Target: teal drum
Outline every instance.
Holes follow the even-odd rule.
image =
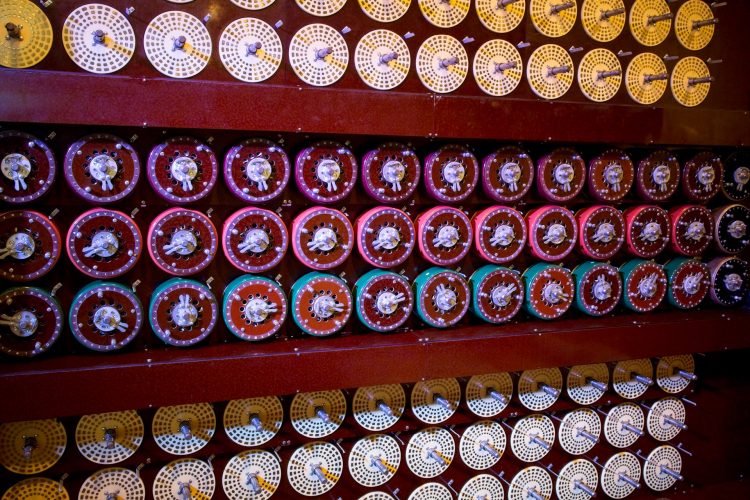
[[[574,300],[575,285],[571,272],[566,268],[552,264],[538,263],[528,268],[523,274],[526,295],[525,310],[539,319],[556,319],[563,315],[571,306]]]
[[[654,262],[641,259],[634,259],[627,262],[620,267],[620,271],[623,281],[623,303],[628,309],[638,312],[650,312],[660,305],[666,295],[667,287],[667,276],[662,266]]]
[[[616,267],[606,263],[589,261],[581,264],[572,271],[576,285],[576,297],[575,304],[577,309],[591,316],[601,316],[611,313],[620,301],[623,287],[619,271]]]
[[[470,290],[467,282],[461,274],[448,269],[437,267],[432,267],[419,274],[415,280],[415,293],[417,314],[427,325],[437,328],[443,328],[453,326],[463,318],[468,310],[470,298]]]
[[[225,323],[230,332],[242,340],[251,341],[259,341],[270,337],[279,332],[284,323],[288,309],[287,299],[281,286],[275,281],[261,276],[251,275],[242,275],[231,282],[225,287],[222,305],[222,312]]]
[[[159,285],[152,294],[149,307],[149,321],[152,329],[157,336],[168,345],[179,346],[189,346],[197,343],[204,339],[214,330],[218,316],[218,306],[216,298],[209,288],[204,284],[194,280],[179,278],[173,278]]]
[[[667,300],[670,304],[681,309],[691,309],[698,306],[705,298],[710,288],[711,281],[708,265],[699,260],[681,257],[673,259],[663,266],[668,278]]]
[[[64,321],[64,313],[56,299],[49,293],[39,288],[33,287],[15,287],[3,291],[0,295],[0,352],[17,357],[30,357],[38,355],[48,350],[60,336]]]
[[[487,265],[476,270],[469,279],[470,286],[472,293],[471,309],[476,316],[489,323],[500,324],[511,320],[520,310],[523,304],[524,294],[523,282],[518,272],[501,266]]]
[[[304,333],[319,337],[332,335],[342,330],[351,316],[353,305],[353,299],[348,286],[344,280],[334,275],[317,272],[311,272],[298,279],[291,288],[291,305],[292,317],[295,323]]]
[[[378,270],[373,270],[361,276],[355,284],[355,303],[357,315],[361,323],[371,330],[382,332],[388,332],[400,328],[409,318],[412,312],[414,304],[414,296],[409,281],[403,276],[394,272]]]

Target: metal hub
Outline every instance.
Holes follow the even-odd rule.
[[[700,221],[694,221],[689,224],[687,229],[685,232],[685,238],[695,241],[700,241],[705,237],[706,233],[706,229],[704,223]]]
[[[459,233],[457,228],[451,225],[444,225],[438,229],[437,235],[433,242],[434,242],[435,246],[441,246],[447,248],[451,248],[455,246],[458,242],[460,238]]]
[[[406,175],[406,166],[402,163],[396,160],[391,160],[382,165],[381,174],[384,180],[391,185],[393,190],[397,192],[401,190],[401,183]]]
[[[266,302],[265,300],[256,297],[249,300],[248,301],[244,309],[245,315],[252,323],[261,323],[265,321],[270,314],[277,312],[277,306],[273,303]]]
[[[743,284],[743,280],[741,276],[736,273],[728,274],[724,279],[725,288],[731,292],[737,292],[742,288]]]
[[[127,324],[121,322],[121,316],[119,312],[116,308],[109,306],[101,306],[94,312],[93,319],[94,326],[100,331],[106,333],[112,332],[116,329],[119,331],[125,331]]]
[[[521,178],[522,174],[522,169],[517,163],[513,162],[508,162],[503,165],[500,169],[500,177],[504,183],[505,183],[509,186],[511,191],[518,191],[518,183]]]
[[[554,167],[553,172],[553,177],[557,183],[563,186],[563,190],[567,192],[571,190],[571,183],[575,177],[575,171],[572,165],[568,163],[562,163]]]
[[[552,304],[556,304],[560,302],[566,298],[566,295],[562,286],[558,283],[554,282],[549,283],[545,284],[542,290],[542,296],[544,300],[548,303]]]
[[[328,191],[337,191],[336,181],[341,177],[341,168],[338,163],[332,160],[325,159],[320,161],[316,168],[316,176],[319,181],[326,185]]]
[[[336,232],[327,227],[321,227],[314,231],[312,240],[309,245],[312,250],[320,250],[324,252],[329,252],[336,247],[338,242]]]
[[[112,257],[117,251],[119,247],[119,242],[115,234],[109,231],[98,231],[93,236],[90,245],[83,248],[84,255],[87,257],[91,257],[95,255],[100,257],[107,258]]]
[[[671,173],[670,168],[666,165],[661,164],[655,167],[652,172],[652,177],[653,181],[659,188],[659,190],[663,192],[668,190],[668,185],[671,178]]]
[[[604,178],[605,182],[609,185],[611,189],[615,191],[619,191],[621,187],[622,182],[624,178],[624,171],[621,165],[616,163],[613,163],[606,166],[603,173]]]
[[[598,243],[608,243],[612,241],[616,235],[616,233],[614,225],[608,222],[604,222],[599,224],[596,229],[592,239]]]
[[[684,278],[682,287],[684,292],[689,295],[694,295],[700,291],[701,286],[701,282],[703,278],[703,273],[696,273],[688,276]]]
[[[597,300],[602,301],[606,300],[610,298],[612,294],[612,285],[606,279],[603,275],[600,275],[595,282],[592,289],[592,293]]]
[[[36,245],[32,237],[26,233],[20,232],[12,235],[8,238],[4,251],[0,252],[0,259],[10,256],[18,260],[25,260],[31,257],[34,253]]]
[[[739,239],[745,237],[747,233],[747,227],[746,223],[740,220],[736,220],[729,224],[727,230],[729,235],[736,239]]]
[[[736,184],[737,191],[743,191],[745,186],[750,180],[750,168],[742,166],[736,169],[733,174],[733,179]]]
[[[192,191],[193,188],[192,181],[198,175],[198,166],[194,160],[189,157],[184,156],[175,158],[170,167],[170,171],[172,178],[181,184],[184,191]]]
[[[32,336],[36,331],[39,325],[39,320],[31,311],[21,310],[12,316],[4,315],[0,316],[0,325],[8,326],[11,332],[18,337],[24,338]]]
[[[640,238],[642,240],[650,242],[655,242],[662,237],[662,232],[660,224],[656,222],[650,222],[645,224],[643,230],[641,231]]]
[[[244,241],[237,246],[241,252],[246,253],[251,252],[257,254],[263,253],[270,246],[270,239],[268,234],[262,229],[255,228],[248,231],[245,236]]]
[[[404,302],[406,299],[403,293],[394,293],[390,291],[384,291],[377,296],[376,301],[376,306],[379,312],[385,315],[393,314],[398,308],[400,303]]]
[[[497,246],[506,247],[512,244],[515,240],[515,234],[514,230],[512,226],[507,224],[499,224],[494,231],[494,235],[490,238],[490,242],[493,246]]]
[[[197,237],[189,230],[177,230],[172,236],[170,243],[163,247],[167,255],[170,255],[176,253],[182,256],[186,256],[192,254],[196,249],[198,245]]]
[[[700,168],[697,172],[697,179],[699,183],[703,186],[706,191],[710,191],[712,188],[715,181],[716,175],[716,171],[711,165],[707,165]]]
[[[327,295],[322,295],[315,298],[312,305],[313,313],[319,318],[326,319],[331,317],[338,312],[342,312],[344,307],[334,299]]]
[[[491,299],[494,305],[501,308],[505,307],[511,302],[512,296],[517,290],[516,285],[512,284],[508,285],[501,285],[494,288],[491,292]]]
[[[395,227],[387,226],[380,229],[378,232],[374,246],[377,249],[393,250],[400,244],[400,236],[399,232]]]
[[[198,318],[198,309],[192,304],[190,296],[186,294],[179,295],[179,300],[170,313],[172,320],[178,327],[185,328],[193,326]]]
[[[555,223],[549,226],[545,234],[543,239],[544,243],[556,245],[562,244],[565,240],[567,235],[565,227],[563,224]]]
[[[452,191],[459,191],[461,182],[462,182],[466,174],[465,166],[458,162],[452,161],[444,165],[442,169],[442,175],[446,182],[451,185]]]
[[[654,297],[658,289],[657,285],[658,275],[657,273],[652,273],[641,280],[638,284],[638,290],[641,296],[645,298],[650,298]]]
[[[433,297],[436,307],[442,312],[447,312],[453,309],[457,303],[457,295],[453,290],[443,285],[439,285]]]
[[[89,171],[93,179],[100,183],[101,183],[103,191],[113,190],[113,186],[112,181],[116,176],[118,172],[118,164],[112,157],[106,154],[99,154],[90,161],[89,167]]]
[[[0,164],[0,169],[5,177],[14,182],[14,189],[17,191],[28,188],[24,179],[29,176],[31,169],[31,164],[29,160],[26,156],[16,153],[12,153],[5,156]]]
[[[262,157],[256,157],[249,160],[246,165],[245,170],[248,180],[258,185],[258,190],[265,191],[269,188],[267,182],[271,176],[273,171],[270,162],[266,159]]]

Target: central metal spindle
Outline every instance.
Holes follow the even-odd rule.
[[[701,84],[710,83],[715,81],[715,78],[711,76],[705,76],[707,77],[689,78],[688,79],[688,86],[695,86]]]
[[[575,3],[573,2],[563,2],[565,3],[558,4],[552,7],[550,10],[551,15],[555,15],[565,10],[570,9],[575,7]]]
[[[674,15],[670,12],[671,13],[668,13],[656,16],[650,16],[647,21],[647,26],[651,26],[657,23],[673,19]]]
[[[608,78],[619,76],[622,74],[622,70],[611,70],[609,71],[602,71],[598,72],[597,80],[602,80]]]
[[[648,84],[649,83],[656,81],[669,79],[669,75],[666,73],[663,73],[659,74],[649,74],[644,76],[644,83]]]
[[[547,77],[550,77],[558,75],[558,74],[569,73],[571,70],[570,66],[566,65],[562,66],[549,68],[547,70]]]
[[[602,11],[600,18],[601,21],[605,21],[612,17],[625,14],[627,9],[623,8],[619,8],[617,9],[612,9],[604,11]]]
[[[717,18],[711,18],[707,19],[698,21],[694,21],[692,24],[692,30],[697,30],[701,28],[706,26],[715,25],[719,23],[719,19]]]

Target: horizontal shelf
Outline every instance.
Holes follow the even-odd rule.
[[[0,365],[0,397],[14,404],[0,406],[0,421],[57,417],[207,401],[211,402],[250,397],[414,381],[425,379],[611,361],[676,354],[718,351],[750,347],[746,326],[750,318],[750,311],[708,309],[688,312],[670,310],[646,315],[623,315],[598,319],[592,318],[562,320],[553,322],[526,322],[501,326],[478,326],[445,330],[425,330],[387,335],[371,334],[322,338],[304,338],[257,344],[236,342],[187,350],[167,349],[107,355],[78,355]]]
[[[324,88],[231,82],[93,75],[58,71],[0,69],[0,121],[112,126],[293,132],[331,134],[502,140],[598,142],[611,143],[737,146],[750,142],[750,114],[744,110],[645,106],[432,94],[424,92],[388,92],[341,88]],[[75,99],[66,99],[61,96],[81,96]]]

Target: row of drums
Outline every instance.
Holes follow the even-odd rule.
[[[513,146],[503,147],[484,157],[481,164],[469,148],[454,144],[448,144],[428,154],[422,163],[411,147],[396,143],[387,143],[369,151],[361,158],[361,169],[350,147],[333,141],[320,141],[301,150],[296,157],[293,172],[298,190],[310,201],[321,204],[339,203],[350,195],[360,177],[365,192],[375,201],[386,204],[402,203],[413,195],[420,182],[435,201],[448,204],[461,203],[471,196],[481,180],[484,195],[498,203],[514,203],[525,197],[534,183],[540,196],[552,202],[565,203],[577,197],[587,184],[590,195],[599,202],[612,203],[621,201],[635,184],[638,197],[646,202],[662,202],[671,198],[680,188],[686,199],[700,203],[707,202],[721,191],[732,201],[742,201],[750,195],[750,157],[740,152],[731,154],[723,160],[717,153],[705,151],[685,157],[682,167],[676,154],[661,149],[645,155],[636,164],[625,151],[611,149],[591,158],[587,164],[579,152],[568,148],[556,149],[534,161],[524,149]],[[140,177],[140,163],[137,152],[128,142],[108,134],[94,134],[83,138],[70,146],[63,161],[66,182],[76,194],[88,202],[106,204],[121,200],[134,190]],[[216,184],[220,169],[216,156],[208,144],[190,137],[174,137],[151,149],[145,173],[153,190],[168,202],[178,204],[195,202],[208,196]],[[280,145],[264,139],[250,139],[232,147],[224,158],[223,173],[226,184],[234,196],[247,203],[267,203],[282,195],[292,175],[290,160]],[[26,203],[38,198],[50,189],[55,179],[56,165],[53,153],[44,142],[23,132],[0,131],[0,199],[9,203]]]
[[[352,225],[346,212],[323,206],[308,207],[292,219],[289,230],[280,213],[257,207],[241,208],[224,221],[220,237],[209,213],[175,206],[153,217],[145,241],[133,217],[116,209],[97,208],[84,212],[70,224],[64,243],[55,223],[42,213],[31,210],[0,212],[0,277],[11,281],[24,282],[38,279],[54,269],[64,246],[69,260],[84,275],[101,280],[122,276],[135,267],[145,246],[154,265],[169,275],[184,277],[206,270],[214,260],[220,243],[225,257],[238,270],[252,274],[272,271],[282,263],[290,246],[297,261],[313,271],[332,271],[347,263],[354,249],[367,264],[378,269],[400,269],[415,252],[429,264],[446,267],[460,264],[472,252],[488,264],[511,264],[526,250],[536,261],[559,262],[577,250],[584,258],[601,261],[612,259],[624,249],[629,256],[649,259],[657,257],[668,249],[679,256],[700,257],[712,248],[725,255],[739,254],[749,246],[750,208],[734,203],[711,210],[701,205],[683,205],[667,210],[655,205],[640,205],[621,211],[609,205],[588,206],[575,213],[564,206],[544,205],[524,214],[508,206],[497,205],[478,210],[470,218],[464,210],[444,205],[430,208],[417,215],[414,222],[407,212],[389,206],[374,207],[360,214]]]
[[[485,322],[499,324],[511,321],[523,307],[530,316],[547,320],[559,318],[573,306],[591,317],[609,315],[620,305],[626,310],[642,313],[654,310],[666,300],[673,307],[689,310],[700,305],[708,295],[715,304],[730,306],[741,303],[747,296],[749,274],[747,261],[734,257],[719,257],[706,264],[697,259],[675,258],[664,265],[644,259],[629,260],[618,268],[608,263],[587,261],[572,270],[553,264],[539,263],[527,268],[523,274],[505,267],[490,265],[479,268],[468,279],[452,269],[432,267],[419,274],[412,284],[405,276],[391,271],[373,270],[361,276],[354,285],[354,294],[345,280],[337,275],[315,272],[304,275],[291,286],[289,298],[278,282],[262,276],[242,275],[225,286],[221,305],[206,283],[183,278],[173,278],[154,288],[147,313],[152,330],[164,343],[175,346],[189,346],[201,342],[215,330],[220,313],[228,330],[243,341],[259,341],[281,333],[289,315],[302,333],[318,337],[329,336],[344,330],[354,312],[361,323],[370,331],[389,332],[404,328],[414,312],[427,327],[446,328],[458,324],[469,311]],[[112,281],[95,281],[82,288],[74,297],[67,318],[73,336],[87,348],[98,351],[118,350],[131,343],[142,329],[145,313],[137,294],[130,288]],[[0,352],[19,357],[35,356],[48,350],[61,335],[65,317],[57,300],[49,293],[37,287],[23,286],[5,290],[0,295]]]

